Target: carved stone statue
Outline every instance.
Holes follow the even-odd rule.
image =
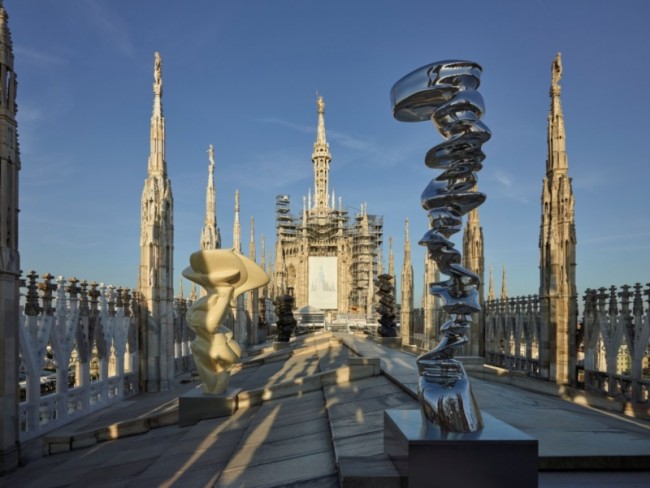
[[[559,86],[559,81],[561,80],[562,72],[562,68],[561,53],[557,53],[557,54],[552,64],[552,86],[555,87]]]
[[[213,394],[221,394],[227,389],[231,370],[241,356],[241,347],[233,338],[233,332],[222,324],[232,302],[244,292],[264,286],[269,282],[269,277],[255,262],[233,249],[219,249],[194,252],[190,257],[190,267],[186,268],[182,273],[185,278],[203,287],[208,294],[192,304],[186,315],[188,324],[197,335],[190,345],[197,370],[203,383],[203,392]]]
[[[162,81],[161,74],[162,63],[160,53],[155,51],[154,77],[154,81],[156,85],[160,85]]]

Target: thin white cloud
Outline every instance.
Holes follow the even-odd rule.
[[[618,233],[614,234],[610,234],[600,235],[580,240],[580,242],[585,244],[590,243],[597,243],[614,242],[623,240],[632,241],[637,241],[638,239],[642,239],[650,237],[650,231],[645,232],[622,234]]]
[[[495,180],[503,186],[508,189],[512,187],[512,176],[507,174],[500,170],[498,170],[494,172]]]
[[[375,147],[372,143],[366,140],[360,139],[338,131],[327,129],[327,136],[329,140],[334,141],[344,147],[351,149],[363,151],[374,152]],[[300,125],[281,119],[273,117],[265,117],[257,119],[260,122],[283,126],[302,133],[307,133],[316,135],[317,128],[312,125]]]
[[[95,27],[96,34],[111,43],[115,49],[126,57],[134,58],[135,50],[127,24],[119,15],[105,6],[106,4],[96,0],[85,0],[87,19],[91,25]]]
[[[22,45],[16,44],[14,47],[14,53],[17,59],[19,59],[21,63],[30,63],[41,66],[49,66],[47,67],[62,66],[67,64],[68,60],[60,55],[60,52],[55,55],[52,51],[36,49]]]

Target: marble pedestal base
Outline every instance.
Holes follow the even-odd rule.
[[[515,428],[483,412],[484,429],[473,433],[447,433],[423,421],[420,410],[386,410],[384,416],[384,452],[389,455],[401,476],[408,477],[408,487],[431,487],[516,488],[537,486],[538,456],[538,441]]]
[[[181,427],[193,425],[202,420],[232,415],[237,409],[237,396],[242,388],[228,388],[224,393],[217,395],[205,394],[202,389],[202,384],[197,387],[178,397],[179,399],[179,426]]]

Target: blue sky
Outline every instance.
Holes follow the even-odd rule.
[[[136,284],[139,255],[140,199],[148,161],[154,51],[162,53],[168,166],[175,202],[175,282],[199,243],[204,214],[208,145],[214,144],[216,160],[217,218],[225,246],[231,245],[235,188],[240,190],[243,251],[248,252],[250,216],[254,216],[256,236],[265,235],[269,251],[274,241],[274,196],[289,193],[296,213],[313,182],[311,156],[316,128],[316,91],[325,97],[327,134],[332,156],[330,186],[353,213],[366,201],[369,213],[384,215],[385,231],[384,258],[387,263],[388,237],[393,236],[396,270],[402,269],[404,218],[410,218],[418,301],[424,249],[415,244],[427,229],[426,215],[419,205],[419,195],[435,172],[423,166],[424,153],[442,140],[430,123],[399,123],[392,118],[389,99],[391,85],[408,72],[431,61],[457,58],[478,61],[484,68],[481,90],[488,110],[484,119],[494,135],[484,147],[487,157],[478,183],[489,199],[479,210],[484,233],[486,267],[494,265],[496,289],[500,291],[501,267],[506,265],[509,295],[537,293],[541,182],[544,175],[551,61],[559,50],[563,57],[562,99],[567,133],[567,149],[576,202],[578,289],[649,280],[650,276],[650,238],[648,142],[650,102],[647,98],[650,2],[582,0],[492,1],[442,2],[437,1],[257,0],[243,2],[142,0],[4,0],[13,37],[18,79],[19,133],[22,156],[20,234],[22,268],[131,287]]]

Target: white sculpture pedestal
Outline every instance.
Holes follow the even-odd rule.
[[[224,392],[217,395],[204,393],[201,384],[195,388],[187,392],[179,397],[179,427],[194,425],[202,420],[232,415],[237,409],[237,396],[242,389],[230,387]]]
[[[537,486],[538,464],[538,441],[515,428],[483,412],[484,429],[471,433],[453,433],[445,432],[423,420],[420,410],[386,410],[384,416],[384,451],[392,460],[400,475],[408,479],[407,487],[431,487],[516,488]]]

